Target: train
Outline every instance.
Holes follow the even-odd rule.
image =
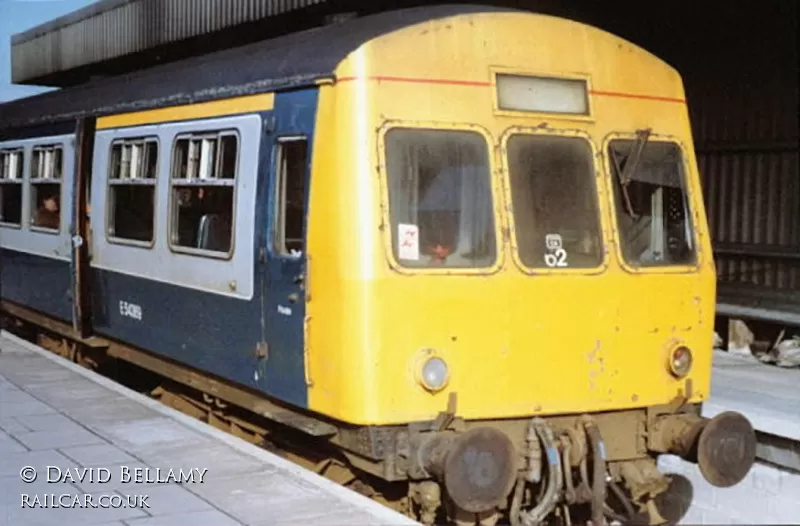
[[[427,525],[446,520],[461,524],[677,523],[688,505],[685,481],[658,471],[657,457],[672,453],[697,464],[709,484],[727,488],[740,482],[754,464],[756,438],[751,423],[737,412],[702,418],[702,403],[709,398],[715,309],[715,270],[682,79],[671,65],[620,37],[580,22],[518,10],[474,5],[432,5],[364,16],[21,99],[0,106],[0,293],[6,328],[28,332],[73,360],[97,367],[112,359],[158,374],[186,390],[171,394],[210,422],[235,407],[303,438],[322,456],[313,469],[402,510]],[[230,417],[228,424],[245,433],[247,419]]]

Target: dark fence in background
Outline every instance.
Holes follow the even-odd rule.
[[[797,121],[798,117],[797,89],[788,84],[753,89],[746,86],[732,86],[696,103],[693,113],[698,157],[717,264],[720,297],[725,301],[769,308],[792,308],[800,312],[800,175],[798,171]]]

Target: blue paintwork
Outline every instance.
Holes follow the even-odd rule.
[[[277,94],[274,112],[263,113],[261,117],[272,124],[272,131],[264,133],[260,150],[255,218],[256,224],[254,271],[255,294],[250,302],[92,267],[92,291],[93,325],[96,332],[257,390],[299,407],[307,407],[303,340],[304,296],[301,286],[294,283],[295,277],[304,273],[305,256],[295,259],[282,258],[274,254],[270,245],[273,217],[275,162],[273,147],[280,136],[305,134],[311,142],[317,103],[316,89]],[[142,321],[122,315],[119,301],[142,306]],[[255,354],[256,346],[263,338],[268,344],[268,358],[260,361]],[[292,316],[281,315],[277,309],[278,304],[292,307]],[[289,304],[286,298],[294,291],[300,297],[296,304]],[[265,262],[260,259],[261,247],[266,247]]]
[[[255,367],[254,349],[260,337],[260,300],[246,301],[108,271],[93,269],[92,291],[93,325],[96,332],[235,382],[256,388],[252,374]],[[121,315],[120,300],[142,307],[142,321]],[[269,393],[281,399],[292,398],[292,393],[279,384],[274,384]]]
[[[261,141],[255,214],[254,259],[251,269],[256,287],[252,299],[248,301],[133,276],[119,272],[90,267],[92,321],[94,332],[257,390],[299,407],[308,407],[307,388],[305,379],[303,330],[305,297],[303,286],[295,280],[304,274],[306,258],[284,258],[274,252],[270,233],[274,222],[276,146],[279,137],[304,135],[308,138],[310,160],[317,106],[317,89],[277,93],[274,111],[260,114],[267,125]],[[3,251],[1,261],[2,297],[66,321],[72,321],[72,274],[70,262],[53,260],[12,251]],[[142,306],[142,319],[138,320],[123,314],[120,302]],[[260,360],[255,353],[256,347],[261,340],[268,342],[268,359]],[[279,305],[291,308],[292,315],[282,314],[277,310]],[[287,297],[296,292],[298,300],[289,304]],[[306,168],[306,193],[310,169]]]
[[[64,321],[72,322],[72,313],[71,273],[69,261],[54,259],[8,249],[1,249],[0,257],[0,293],[4,299]]]
[[[52,123],[20,127],[11,129],[2,127],[3,122],[0,122],[0,141],[19,140],[70,134],[75,131],[75,120],[69,120]]]
[[[268,222],[263,231],[267,244],[265,285],[268,292],[264,301],[265,322],[269,355],[266,367],[266,377],[261,386],[266,391],[274,374],[286,375],[285,382],[289,383],[293,392],[303,392],[305,401],[307,396],[304,361],[304,338],[305,294],[304,285],[299,281],[304,277],[306,261],[305,250],[300,257],[283,257],[273,247],[273,236],[268,234],[274,231],[276,194],[277,144],[281,137],[306,136],[308,140],[308,159],[313,158],[312,145],[318,99],[318,89],[280,93],[276,96],[273,131],[264,135],[266,143],[261,151],[269,155],[268,161],[269,173]],[[310,167],[306,165],[305,203],[308,202]],[[294,293],[298,299],[291,303],[288,298]],[[273,360],[284,365],[279,369]],[[304,233],[308,230],[304,224]]]

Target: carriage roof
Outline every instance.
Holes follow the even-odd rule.
[[[333,78],[336,66],[352,52],[368,41],[399,29],[439,18],[484,12],[508,12],[513,10],[484,6],[442,5],[382,13],[288,35],[210,54],[190,58],[123,75],[101,79],[84,84],[9,102],[0,106],[0,130],[68,121],[85,117],[110,115],[254,94],[312,85],[319,80]]]

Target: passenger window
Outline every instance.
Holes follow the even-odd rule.
[[[10,226],[21,226],[22,214],[22,193],[23,171],[24,153],[22,149],[0,151],[0,224]]]
[[[223,254],[230,254],[232,246],[234,203],[234,192],[236,181],[238,150],[238,137],[232,132],[211,132],[179,137],[174,147],[171,189],[171,202],[172,215],[170,240],[173,247]]]
[[[680,148],[675,143],[648,141],[648,135],[643,135],[637,140],[615,140],[609,144],[609,155],[614,175],[614,183],[617,223],[623,255],[629,264],[640,267],[645,266],[689,265],[697,262],[681,152]]]
[[[486,141],[481,135],[473,132],[412,129],[393,129],[386,134],[386,149],[389,204],[393,249],[396,258],[401,265],[408,267],[437,268],[481,268],[491,266],[496,257],[495,223],[492,202],[488,148]]]
[[[513,213],[519,259],[529,268],[596,268],[602,263],[603,256],[592,150],[587,140],[576,138],[517,134],[509,139],[507,148]]]
[[[61,183],[63,172],[63,151],[61,146],[39,146],[34,148],[32,152],[30,180],[31,186],[31,209],[32,213],[31,224],[36,227],[56,232],[60,229],[61,203]]]
[[[290,139],[281,141],[278,146],[277,165],[275,225],[274,234],[274,250],[281,255],[300,256],[304,250],[305,191],[308,162],[308,144],[306,139]]]
[[[158,142],[153,138],[138,138],[119,141],[112,144],[110,162],[108,207],[109,212],[108,227],[108,235],[112,240],[151,243],[154,239],[154,220],[158,157]]]

